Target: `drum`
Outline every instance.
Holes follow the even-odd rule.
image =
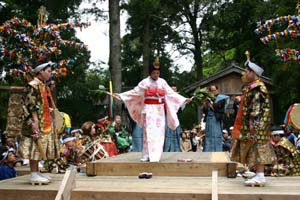
[[[290,113],[290,125],[294,128],[298,130],[300,130],[300,104],[294,104],[294,105]]]
[[[89,144],[85,151],[81,156],[81,159],[85,161],[86,162],[94,161],[109,157],[108,153],[107,153],[103,147],[99,142],[98,140],[95,141]]]

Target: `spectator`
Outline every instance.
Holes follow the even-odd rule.
[[[0,180],[3,180],[13,178],[17,176],[17,175],[16,171],[14,167],[16,161],[15,150],[11,148],[9,148],[6,152],[2,153],[1,165],[0,170]]]
[[[122,124],[121,117],[120,115],[116,115],[114,121],[110,124],[108,128],[109,132],[117,146],[118,152],[119,153],[124,153],[128,152],[130,145],[131,141],[129,141],[129,135],[127,131],[125,130],[125,126]]]
[[[182,152],[188,152],[192,151],[192,147],[191,142],[189,136],[185,130],[184,132],[182,132],[181,136],[180,147]]]
[[[166,116],[165,133],[165,135],[163,151],[166,152],[180,152],[180,137],[181,129],[180,124],[177,126],[175,130],[170,129],[167,122],[168,120]],[[172,90],[177,93],[177,88],[176,86],[171,86]],[[180,112],[183,108],[181,107],[178,112]]]
[[[219,93],[218,87],[212,84],[209,88],[209,92],[216,96],[216,100],[214,102],[212,101],[207,102],[204,106],[204,110],[206,122],[206,125],[205,130],[206,134],[204,143],[204,147],[203,151],[206,152],[221,152],[222,150],[222,134],[223,120],[226,104],[226,103],[229,99],[229,97],[225,95]]]
[[[228,133],[228,131],[224,129],[222,132],[223,132],[223,139],[222,143],[223,147],[223,151],[230,151],[231,147],[231,142],[232,140]]]

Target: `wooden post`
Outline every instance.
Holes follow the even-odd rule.
[[[12,137],[14,138],[21,134],[23,121],[20,117],[22,115],[23,111],[22,103],[22,99],[24,92],[24,87],[14,86],[0,86],[0,91],[9,91],[9,99],[7,107],[7,120],[5,133],[8,137]]]
[[[67,170],[65,174],[61,184],[58,192],[56,196],[55,200],[70,200],[71,198],[71,192],[75,185],[76,170]]]
[[[237,174],[236,171],[237,167],[237,163],[233,162],[231,163],[227,163],[227,177],[230,178],[236,178]]]
[[[216,169],[212,171],[212,198],[210,199],[214,200],[218,200],[218,173],[217,169]]]

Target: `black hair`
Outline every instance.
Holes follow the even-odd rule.
[[[248,64],[247,64],[245,68],[247,70],[251,72],[254,72],[254,70],[250,68]]]
[[[218,91],[218,86],[214,85],[210,85],[209,87],[209,91],[211,91],[211,88],[214,86]]]
[[[152,71],[156,70],[160,71],[160,66],[159,68],[155,68],[154,63],[149,63],[148,68],[149,75],[151,75]]]

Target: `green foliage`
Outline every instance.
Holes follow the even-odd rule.
[[[9,91],[5,90],[7,91],[0,91],[0,123],[1,121],[0,126],[0,133],[5,130],[6,126],[6,122],[7,116],[6,118],[8,105],[9,95]]]
[[[198,88],[194,91],[193,96],[193,103],[197,105],[198,106],[202,106],[207,102],[211,101],[213,102],[215,101],[215,97],[206,87],[204,88]]]
[[[72,126],[80,127],[83,122],[92,120],[96,120],[102,116],[107,115],[106,109],[106,105],[103,101],[105,97],[103,94],[103,89],[100,90],[99,86],[103,85],[108,87],[108,78],[109,73],[108,69],[103,69],[98,66],[97,68],[85,71],[84,68],[77,67],[78,71],[73,74],[72,76],[68,76],[64,79],[62,79],[57,88],[58,93],[57,98],[58,108],[62,111],[68,113],[72,118]]]
[[[61,47],[62,53],[49,58],[54,62],[63,59],[72,57],[72,64],[68,70],[68,75],[64,78],[58,79],[56,85],[56,89],[54,92],[54,97],[57,101],[57,108],[71,115],[73,125],[78,126],[85,120],[95,119],[98,114],[100,114],[94,111],[98,109],[101,113],[104,109],[93,105],[92,101],[88,99],[89,95],[88,92],[90,88],[98,88],[99,83],[96,87],[89,87],[86,77],[86,70],[88,67],[90,54],[87,50],[81,51],[74,49],[65,47]],[[81,2],[81,0],[59,1],[16,1],[10,0],[12,1],[5,1],[6,4],[1,9],[0,22],[1,24],[6,20],[14,16],[21,18],[26,18],[35,25],[38,17],[38,9],[41,5],[45,5],[48,12],[50,13],[48,21],[49,23],[56,22],[60,23],[64,21],[68,21],[69,16],[75,13],[75,10]],[[8,98],[1,90],[0,102],[7,106],[1,106],[1,125],[5,126]],[[75,38],[75,31],[66,30],[61,32],[62,38],[68,40],[72,39],[79,43],[80,41]],[[12,79],[12,77],[7,77],[7,83],[11,85],[25,85],[20,80]],[[5,65],[0,66],[5,68]]]
[[[300,88],[299,81],[299,64],[295,63],[282,63],[279,57],[275,57],[275,48],[287,48],[287,47],[299,49],[299,39],[290,40],[289,38],[283,38],[277,42],[272,42],[265,46],[259,39],[259,36],[254,33],[256,27],[258,22],[264,23],[265,20],[280,16],[296,14],[295,7],[297,1],[287,0],[271,0],[267,1],[261,0],[235,0],[225,2],[215,14],[209,20],[210,37],[209,44],[213,54],[217,54],[221,56],[220,63],[226,63],[231,60],[236,60],[242,67],[246,58],[244,54],[247,49],[251,54],[251,60],[264,68],[264,75],[273,78],[275,86],[275,94],[272,95],[274,102],[274,115],[275,122],[281,124],[287,109],[291,103],[299,101],[299,97],[298,92]],[[282,31],[287,27],[287,23],[272,27],[272,31]]]
[[[142,61],[140,61],[143,54],[143,46],[144,38],[142,33],[144,33],[146,28],[145,25],[145,20],[149,20],[150,36],[150,55],[149,64],[154,61],[156,56],[160,56],[161,70],[161,76],[167,80],[167,81],[174,82],[174,78],[172,75],[172,70],[174,70],[174,67],[166,46],[172,39],[172,28],[166,23],[166,19],[163,14],[164,10],[162,10],[161,3],[159,0],[146,0],[142,1],[136,0],[131,0],[124,8],[128,11],[129,17],[127,22],[127,26],[130,31],[130,33],[124,36],[122,40],[122,74],[124,85],[133,86],[137,84],[141,80],[142,76],[143,68],[144,67]]]
[[[15,16],[29,20],[27,21],[37,22],[38,10],[42,5],[46,7],[50,15],[48,20],[52,23],[57,22],[59,19],[64,21],[71,16],[76,14],[76,11],[82,0],[38,0],[40,1],[32,0],[25,0],[21,1],[17,0],[2,0],[6,4],[1,8],[0,17],[0,21],[5,21]]]
[[[107,97],[107,91],[106,91],[104,86],[103,85],[99,85],[99,89],[93,90],[89,90],[89,96],[92,101],[94,105],[98,105],[102,103]]]
[[[197,111],[197,107],[196,107],[192,105],[187,105],[183,111],[178,113],[178,117],[180,121],[180,125],[182,129],[190,129],[198,122]]]
[[[299,78],[300,77],[299,64],[294,62],[290,62],[288,63],[282,64],[281,66],[277,66],[278,68],[274,70],[274,81],[276,84],[275,93],[273,96],[274,101],[274,106],[275,122],[278,124],[282,124],[286,112],[290,105],[294,103],[299,103],[300,101],[300,96],[299,91],[300,87]]]

